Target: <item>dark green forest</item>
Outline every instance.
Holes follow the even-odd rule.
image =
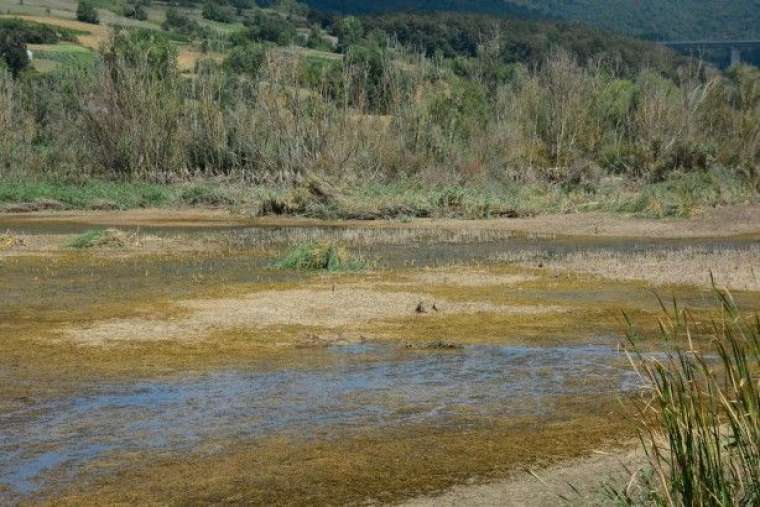
[[[689,39],[760,38],[760,0],[737,0],[717,2],[704,0],[472,0],[306,0],[312,8],[323,11],[345,14],[360,14],[405,11],[441,11],[487,13],[514,17],[559,19],[587,23],[604,29],[658,40],[675,39]]]

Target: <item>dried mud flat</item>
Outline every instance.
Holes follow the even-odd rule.
[[[337,289],[300,289],[263,291],[235,298],[188,300],[174,303],[185,312],[172,319],[118,319],[98,323],[86,329],[68,329],[62,334],[65,338],[78,344],[99,345],[120,341],[195,340],[203,338],[213,331],[295,325],[323,327],[335,331],[376,320],[395,318],[417,314],[421,318],[432,318],[437,313],[492,313],[528,315],[562,311],[559,307],[516,305],[497,305],[481,302],[449,302],[421,292],[393,292],[341,287]],[[430,312],[419,307],[423,301],[432,301]]]

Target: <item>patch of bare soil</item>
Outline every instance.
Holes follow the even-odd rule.
[[[267,290],[239,298],[205,299],[182,301],[175,303],[185,311],[181,316],[171,319],[147,319],[143,318],[117,319],[99,322],[88,328],[71,328],[63,333],[65,338],[82,344],[101,345],[109,342],[177,340],[190,340],[202,338],[212,332],[229,329],[259,328],[294,325],[338,329],[372,321],[417,315],[421,318],[432,318],[436,315],[487,312],[491,313],[536,314],[554,311],[558,308],[523,305],[498,305],[482,302],[447,302],[423,293],[378,291],[369,289],[339,287],[338,290],[318,289]],[[434,307],[419,309],[422,301],[434,303]]]
[[[524,471],[507,480],[485,484],[457,486],[439,495],[416,498],[401,504],[405,507],[484,507],[489,506],[512,507],[554,507],[558,505],[605,506],[615,503],[602,490],[604,483],[620,488],[625,488],[630,478],[629,471],[639,469],[646,463],[643,451],[637,449],[632,451],[600,452],[590,456],[566,461],[539,471]]]
[[[413,277],[416,284],[443,285],[449,286],[468,287],[497,286],[511,286],[537,279],[536,276],[525,274],[498,274],[487,271],[437,271],[432,270],[416,273]]]

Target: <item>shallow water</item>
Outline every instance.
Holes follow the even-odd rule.
[[[76,386],[82,393],[0,415],[0,505],[45,489],[59,479],[71,478],[86,465],[114,453],[136,451],[184,452],[216,440],[253,439],[274,435],[341,435],[366,428],[390,428],[413,424],[447,425],[486,417],[554,419],[568,416],[560,409],[562,401],[611,397],[638,387],[638,380],[615,348],[601,345],[564,347],[472,346],[452,351],[410,351],[396,345],[369,343],[303,350],[305,358],[297,368],[273,364],[148,380]],[[271,259],[262,256],[260,246],[279,247],[300,241],[326,239],[341,241],[375,261],[380,268],[486,263],[503,254],[525,254],[527,259],[538,259],[582,251],[611,250],[631,252],[691,248],[717,250],[746,248],[759,243],[754,238],[688,239],[575,238],[511,233],[507,231],[386,230],[338,227],[239,227],[222,230],[180,231],[184,234],[222,238],[233,247],[226,253],[98,260],[83,253],[72,262],[53,263],[43,259],[19,259],[0,264],[0,318],[22,310],[30,314],[74,310],[103,302],[124,302],[152,297],[178,299],[191,295],[205,284],[223,287],[227,283],[277,284],[297,281],[309,275],[268,269]],[[657,309],[655,296],[637,285],[612,282],[607,286],[526,287],[519,292],[521,300],[540,304],[593,302]],[[693,290],[678,299],[692,307],[714,307],[712,292]],[[37,232],[62,234],[72,232],[69,225],[48,224]],[[0,381],[13,373],[0,365]],[[178,234],[173,228],[150,233]],[[614,343],[613,339],[595,339],[595,343]]]
[[[322,356],[324,367],[278,370],[264,372],[239,370],[170,379],[94,387],[94,393],[61,399],[37,407],[0,416],[0,483],[10,488],[14,495],[28,495],[49,484],[44,477],[52,471],[70,478],[86,463],[111,451],[187,450],[213,439],[261,437],[290,431],[302,435],[367,427],[380,428],[415,423],[444,424],[463,414],[472,417],[534,417],[545,419],[562,416],[555,403],[559,397],[609,396],[636,388],[639,381],[616,349],[604,346],[538,348],[495,346],[473,346],[451,351],[409,351],[392,345],[365,343],[307,352]]]

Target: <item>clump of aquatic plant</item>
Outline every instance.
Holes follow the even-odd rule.
[[[122,248],[127,245],[127,237],[125,233],[121,231],[113,229],[105,229],[101,230],[88,230],[76,236],[67,246],[77,249],[86,249],[99,247]]]
[[[275,267],[283,269],[323,271],[333,272],[346,271],[359,271],[367,268],[368,264],[366,260],[349,252],[343,247],[328,241],[308,242],[299,244],[288,250],[282,258],[274,263]]]
[[[646,358],[636,351],[632,356],[633,362],[651,389],[637,413],[640,437],[646,452],[649,467],[624,490],[609,490],[617,499],[627,504],[748,506],[760,504],[760,317],[750,319],[743,317],[729,293],[717,290],[723,317],[711,324],[709,346],[695,346],[693,335],[694,324],[688,312],[678,310],[677,306],[660,321],[663,337],[677,347],[663,359]]]

